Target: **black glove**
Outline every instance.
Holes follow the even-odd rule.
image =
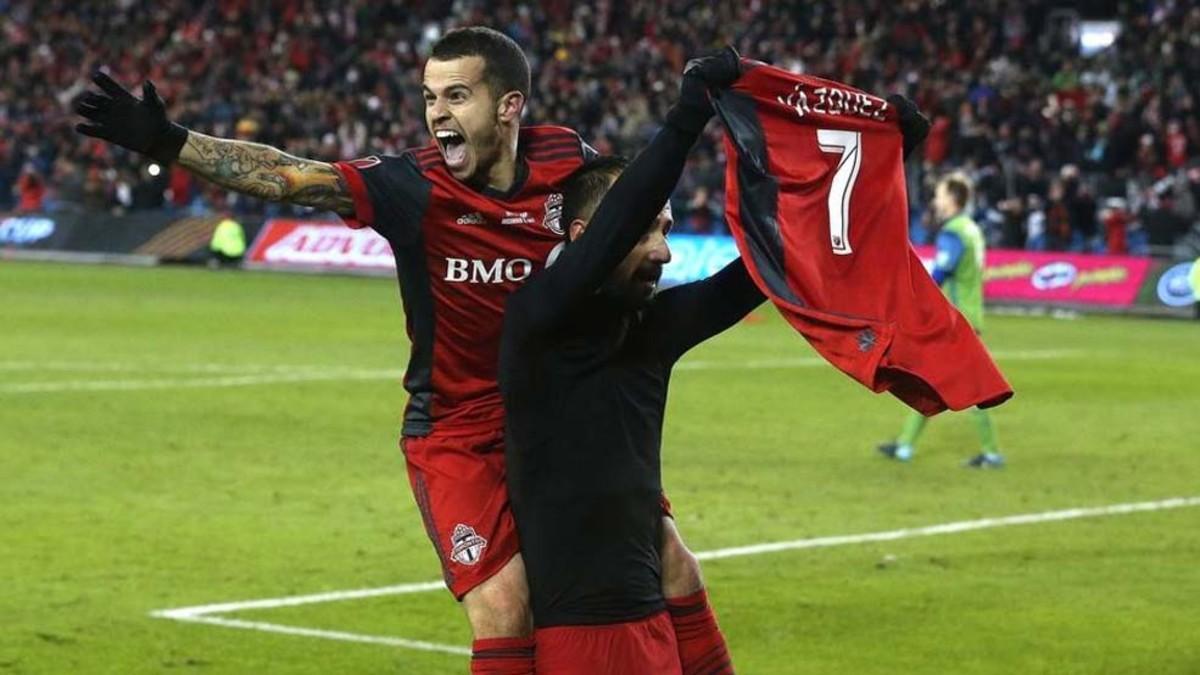
[[[928,118],[924,116],[912,101],[903,95],[893,94],[886,99],[889,104],[897,108],[899,115],[899,122],[903,136],[903,155],[905,159],[924,141],[930,129],[931,124]]]
[[[150,80],[143,83],[143,98],[138,99],[103,72],[98,71],[93,74],[92,80],[103,92],[86,91],[77,102],[74,110],[89,121],[75,126],[77,133],[105,140],[150,157],[163,164],[169,164],[177,158],[187,139],[188,129],[167,120],[164,103]]]
[[[697,134],[701,131],[713,113],[709,95],[709,90],[725,88],[737,80],[741,73],[739,53],[732,47],[728,46],[719,50],[688,61],[684,69],[679,98],[667,115],[667,123]]]

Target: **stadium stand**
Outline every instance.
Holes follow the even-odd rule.
[[[977,214],[994,246],[1164,254],[1200,222],[1200,117],[1196,113],[1200,63],[1200,8],[1186,2],[1098,3],[1122,27],[1112,46],[1081,56],[1078,13],[1046,0],[971,2],[864,0],[833,3],[765,0],[544,2],[406,2],[399,0],[118,0],[114,3],[61,0],[0,0],[0,211],[177,209],[198,215],[222,210],[273,215],[291,210],[210,189],[176,168],[160,172],[119,149],[74,135],[71,102],[86,86],[91,69],[103,65],[128,86],[152,77],[178,121],[202,131],[270,143],[301,156],[330,159],[396,151],[425,142],[419,85],[422,61],[431,43],[450,26],[482,23],[505,31],[528,50],[534,70],[534,92],[527,120],[571,125],[603,152],[633,152],[649,137],[677,88],[674,80],[688,54],[731,40],[746,55],[882,93],[901,92],[916,100],[935,123],[921,158],[911,164],[914,240],[924,239],[922,205],[935,177],[951,169],[965,169],[980,185]],[[716,124],[691,162],[674,200],[682,231],[722,233],[723,161]]]

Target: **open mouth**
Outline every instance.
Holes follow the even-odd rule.
[[[464,137],[456,131],[444,129],[435,132],[435,137],[441,149],[445,162],[450,169],[462,169],[467,163],[467,145]]]

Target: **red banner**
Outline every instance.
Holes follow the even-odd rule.
[[[1143,257],[1117,256],[996,249],[990,249],[985,257],[984,294],[986,300],[1069,303],[1125,307],[1134,304],[1152,261]],[[932,246],[920,246],[915,248],[928,269],[932,269],[935,250]]]
[[[273,219],[266,222],[255,239],[248,256],[248,262],[271,266],[390,271],[395,269],[395,263],[389,243],[372,229],[352,229],[338,222]]]

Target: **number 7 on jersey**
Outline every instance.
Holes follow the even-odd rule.
[[[833,253],[837,255],[848,255],[853,252],[848,237],[850,202],[861,162],[861,132],[842,130],[818,129],[816,133],[819,146],[823,152],[839,154],[840,159],[831,182],[827,201],[831,242]]]

